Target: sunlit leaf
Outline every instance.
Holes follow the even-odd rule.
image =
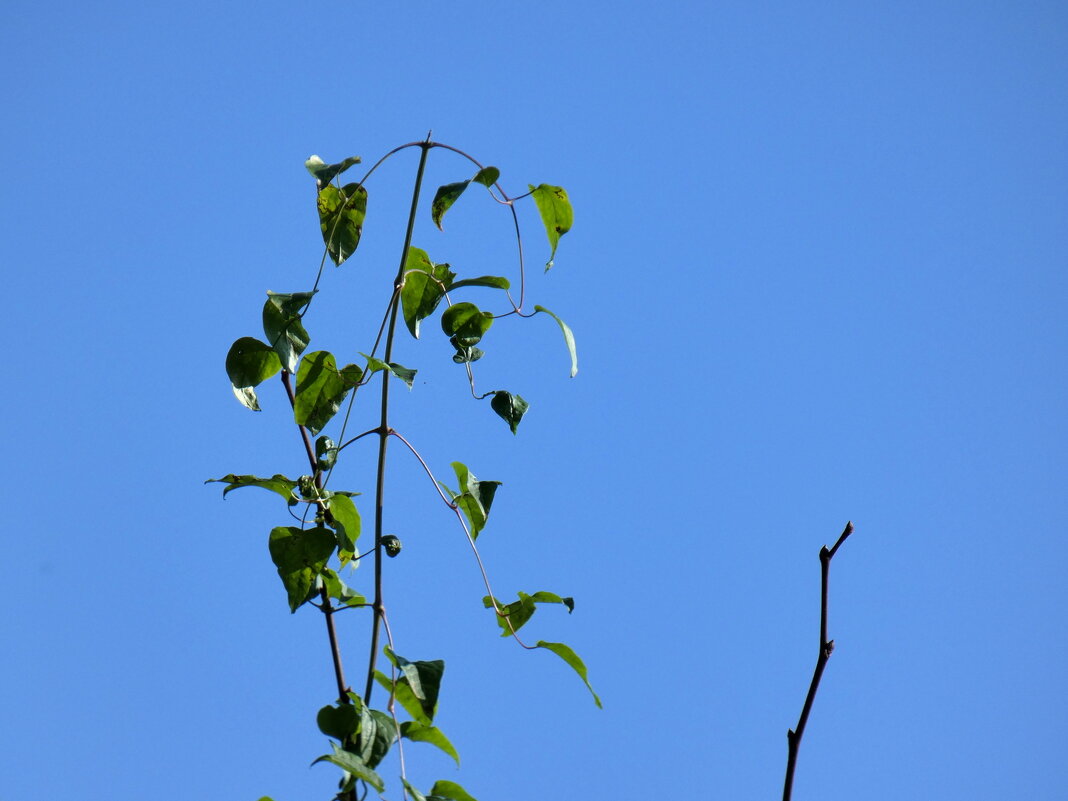
[[[315,584],[315,580],[325,566],[337,545],[334,533],[323,526],[304,530],[294,527],[275,527],[270,534],[269,545],[272,560],[287,591],[291,612],[295,612],[307,599]]]
[[[512,433],[516,434],[519,423],[529,409],[529,403],[519,395],[500,390],[494,392],[491,401],[491,408],[503,419],[508,423]]]
[[[506,278],[498,276],[482,276],[474,278],[465,279],[452,283],[449,287],[449,291],[468,286],[479,286],[506,290],[510,288],[510,282]]]
[[[301,313],[311,300],[313,293],[307,292],[287,294],[267,291],[268,299],[264,306],[262,315],[264,331],[268,342],[280,358],[282,367],[291,373],[295,373],[300,355],[308,345],[310,338],[301,321]]]
[[[351,183],[340,189],[330,184],[323,185],[319,191],[317,203],[323,240],[328,253],[335,264],[339,266],[356,250],[360,240],[367,207],[367,193],[365,188],[359,184]]]
[[[386,646],[384,650],[386,656],[403,674],[396,684],[407,684],[413,695],[419,702],[426,719],[414,716],[426,725],[430,724],[436,712],[438,696],[445,665],[442,660],[422,661],[409,661]]]
[[[420,321],[433,314],[455,275],[447,264],[435,265],[424,251],[418,248],[410,247],[406,261],[404,283],[401,293],[402,309],[405,322],[411,334],[418,339],[419,333]]]
[[[379,710],[370,709],[365,706],[361,712],[361,726],[357,745],[361,758],[371,769],[378,765],[388,752],[390,747],[397,737],[397,728],[391,716]]]
[[[560,596],[549,592],[542,591],[529,595],[523,592],[517,592],[519,600],[506,605],[489,595],[483,598],[484,608],[500,608],[500,614],[495,613],[497,625],[501,628],[501,637],[507,637],[518,631],[533,615],[536,610],[536,604],[543,603],[555,603],[564,605],[570,613],[574,608],[573,598]]]
[[[502,483],[498,481],[479,481],[464,463],[454,462],[451,465],[459,480],[459,493],[451,493],[453,502],[456,503],[468,521],[472,537],[476,539],[486,523],[497,489]]]
[[[400,736],[413,741],[425,742],[438,748],[455,760],[459,766],[460,760],[458,753],[453,745],[443,733],[437,727],[427,726],[417,721],[406,721],[401,724]]]
[[[573,223],[573,211],[566,191],[562,187],[542,184],[537,187],[529,185],[533,197],[546,230],[551,247],[551,253],[550,258],[546,265],[546,271],[552,267],[555,254],[560,237],[569,231]]]
[[[445,780],[438,780],[431,789],[431,797],[444,801],[477,801],[473,797],[464,790],[464,788],[457,783]],[[430,797],[426,801],[431,801]]]
[[[343,564],[350,560],[356,549],[355,545],[361,533],[361,518],[355,505],[349,497],[342,495],[336,494],[328,501],[328,506],[332,523],[331,527],[335,529],[339,551],[342,555]]]
[[[350,167],[361,162],[360,156],[353,156],[335,164],[326,165],[319,156],[313,155],[305,161],[305,167],[316,179],[318,187],[323,187],[330,183],[336,176],[342,173]]]
[[[322,762],[330,762],[369,784],[381,793],[384,789],[384,783],[380,776],[372,769],[357,755],[343,749],[336,744],[331,743],[335,754],[321,756],[312,762],[313,765]]]
[[[414,378],[417,373],[417,369],[410,369],[396,363],[387,363],[380,359],[361,353],[367,361],[367,368],[368,372],[373,373],[383,370],[387,370],[392,374],[402,380],[411,390],[414,380]]]
[[[601,709],[602,705],[599,697],[592,687],[588,679],[586,666],[570,647],[562,643],[555,643],[543,641],[537,641],[536,647],[544,648],[551,651],[556,654],[568,664],[579,676],[583,681],[591,693],[597,706]]]
[[[319,576],[327,590],[328,596],[336,600],[343,606],[367,606],[366,598],[361,594],[351,589],[337,576],[336,572],[329,568],[323,568]]]
[[[534,306],[535,313],[545,313],[552,317],[558,324],[562,330],[565,341],[571,360],[571,366],[570,377],[574,377],[578,371],[578,362],[575,341],[572,331],[568,325],[559,317],[554,313],[546,308],[539,305]]]
[[[479,183],[488,188],[493,186],[499,178],[500,172],[498,168],[492,166],[488,166],[480,170],[474,177],[472,181]]]
[[[296,503],[295,491],[300,483],[283,475],[277,474],[270,478],[263,478],[252,475],[239,475],[229,474],[219,479],[209,479],[204,483],[224,482],[229,485],[223,491],[223,498],[231,491],[238,488],[251,486],[260,487],[274,492],[280,495],[291,505]]]
[[[462,302],[453,305],[442,314],[441,326],[445,334],[456,338],[459,343],[467,346],[477,344],[484,335],[493,324],[493,317],[491,313],[481,311],[474,303]]]
[[[317,351],[306,355],[301,359],[297,376],[296,391],[293,411],[296,422],[309,428],[313,434],[318,434],[334,416],[351,388],[360,382],[362,371],[358,366],[350,364],[341,370],[337,368],[333,354],[326,351]]]

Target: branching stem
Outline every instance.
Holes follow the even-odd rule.
[[[819,555],[821,566],[821,607],[819,652],[811,683],[796,728],[788,731],[788,756],[782,801],[790,801],[797,758],[800,745],[804,732],[824,670],[834,647],[834,641],[827,638],[829,572],[831,560],[839,548],[852,533],[854,529],[852,522],[848,522],[845,528],[832,548],[822,547]]]
[[[374,597],[372,631],[364,697],[364,703],[369,705],[374,683],[374,674],[377,657],[379,633],[383,612],[382,575],[383,558],[382,551],[386,456],[390,430],[388,416],[390,373],[388,369],[382,371],[382,384],[380,425],[378,431],[380,439],[377,468],[375,506]],[[402,283],[415,223],[422,181],[430,146],[429,135],[427,141],[421,144],[421,153],[413,191],[412,202],[398,270],[395,278],[384,351],[384,362],[392,362],[392,352],[399,306],[399,289]]]

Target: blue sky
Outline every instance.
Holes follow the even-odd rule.
[[[336,771],[308,763],[327,749],[313,716],[334,694],[322,623],[310,608],[291,616],[265,545],[270,529],[289,521],[280,499],[247,489],[221,500],[213,475],[301,473],[304,459],[275,381],[262,387],[259,416],[232,399],[222,362],[233,339],[258,334],[263,292],[310,289],[322,253],[306,156],[373,158],[427,133],[499,167],[509,192],[542,182],[566,186],[576,215],[548,276],[536,269],[548,250],[532,206],[522,210],[531,269],[529,300],[555,310],[575,329],[581,365],[572,381],[558,328],[546,317],[494,327],[479,386],[512,386],[533,404],[517,435],[473,400],[441,339],[398,340],[397,361],[421,370],[412,393],[398,393],[394,421],[441,476],[454,459],[503,484],[480,544],[499,597],[545,589],[576,597],[575,614],[544,608],[529,625],[533,637],[570,643],[586,660],[603,712],[561,661],[499,640],[463,536],[412,460],[391,449],[389,526],[406,548],[388,567],[387,601],[400,654],[447,661],[438,721],[464,757],[460,771],[433,748],[408,746],[408,772],[424,790],[438,777],[460,782],[480,801],[558,798],[778,798],[789,727],[795,724],[817,652],[819,553],[852,518],[857,528],[832,565],[830,634],[837,641],[802,748],[794,799],[1062,798],[1068,788],[1065,606],[1065,308],[1068,292],[1068,13],[1057,3],[485,3],[35,4],[11,0],[0,33],[2,261],[10,290],[11,380],[4,402],[7,605],[0,624],[0,799],[329,799]],[[373,338],[396,263],[417,156],[407,150],[372,177],[365,239],[353,260],[327,273],[308,322],[314,343],[349,361]],[[469,276],[512,270],[508,216],[482,195],[458,202],[439,233],[424,208],[412,243]],[[349,611],[340,632],[352,674],[365,660],[367,620]],[[472,173],[460,159],[433,151],[424,194]],[[343,485],[370,494],[373,447],[353,455]]]

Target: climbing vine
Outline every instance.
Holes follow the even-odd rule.
[[[292,519],[270,531],[267,543],[291,612],[310,606],[322,614],[336,686],[330,702],[319,710],[315,722],[330,742],[330,752],[313,760],[340,768],[338,801],[362,801],[372,789],[381,795],[389,784],[378,768],[396,746],[401,794],[416,801],[475,801],[460,784],[442,779],[424,793],[410,783],[405,770],[404,742],[422,742],[438,748],[459,763],[458,751],[434,722],[445,666],[442,659],[409,659],[415,644],[395,642],[386,609],[382,561],[402,553],[402,540],[384,532],[389,444],[394,441],[421,465],[430,487],[461,527],[487,591],[482,604],[493,611],[498,631],[526,649],[545,649],[557,655],[579,675],[600,707],[581,658],[564,642],[525,642],[518,633],[540,605],[559,605],[573,612],[574,599],[545,591],[521,592],[510,602],[496,598],[476,543],[487,522],[500,482],[481,479],[463,462],[451,462],[452,479],[440,481],[414,444],[390,422],[390,392],[397,379],[411,390],[417,370],[395,360],[400,321],[412,339],[420,339],[423,323],[435,317],[453,350],[452,361],[464,369],[472,398],[487,404],[515,435],[531,404],[509,388],[477,393],[474,375],[488,332],[504,318],[551,317],[562,332],[573,378],[579,368],[573,331],[558,315],[539,305],[525,311],[527,278],[516,202],[534,202],[550,243],[546,271],[552,267],[560,240],[572,227],[573,211],[564,188],[542,183],[517,196],[509,196],[500,185],[500,171],[429,137],[399,146],[380,158],[358,182],[342,184],[341,175],[362,162],[356,155],[331,165],[314,155],[304,163],[315,182],[317,215],[325,247],[313,285],[307,291],[268,294],[262,310],[263,338],[243,336],[232,344],[224,362],[234,395],[248,410],[260,410],[259,386],[278,375],[309,470],[300,476],[229,474],[208,482],[224,482],[223,496],[240,487],[259,487],[281,496]],[[387,160],[408,149],[420,153],[398,269],[393,276],[367,275],[363,291],[380,285],[385,309],[363,334],[369,343],[342,366],[330,350],[308,351],[312,338],[307,329],[328,259],[338,268],[354,256],[360,243],[368,207],[368,180]],[[518,291],[505,275],[462,276],[448,263],[435,263],[426,250],[413,246],[425,169],[432,150],[468,161],[468,178],[438,188],[429,207],[431,223],[442,230],[445,215],[467,190],[477,186],[510,212],[516,239]],[[336,616],[344,608],[366,612],[368,660],[356,689],[347,681]],[[365,437],[377,438],[375,481],[357,503],[358,490],[337,488],[350,445]],[[376,406],[377,425],[352,437],[347,430],[356,398]],[[485,309],[462,297],[470,286],[496,290],[499,308]],[[367,586],[350,587],[352,572],[367,559],[374,570]],[[374,524],[370,544],[361,546],[362,518],[370,510]],[[381,706],[373,705],[376,684],[385,698]]]

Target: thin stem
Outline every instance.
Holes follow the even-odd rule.
[[[811,683],[796,728],[788,731],[788,756],[782,801],[790,801],[797,758],[800,745],[823,673],[834,647],[834,641],[827,638],[827,630],[830,562],[836,552],[854,530],[853,524],[849,522],[832,548],[822,547],[819,555],[821,566],[821,604],[819,652]]]
[[[374,574],[375,594],[370,648],[364,698],[364,702],[369,704],[374,684],[374,674],[377,657],[379,632],[383,609],[382,578],[383,557],[382,552],[386,457],[389,434],[388,414],[390,370],[382,370],[381,414],[378,432],[380,437],[377,469],[375,507],[375,531]],[[388,331],[385,340],[384,360],[388,363],[392,360],[392,352],[399,306],[399,294],[414,228],[421,187],[430,145],[429,136],[422,146],[413,193],[407,228],[393,290]]]
[[[333,619],[333,610],[325,584],[320,592],[321,608],[326,624],[330,649],[340,703],[350,703],[347,693],[347,684],[345,680],[339,645]],[[298,425],[317,489],[323,489],[322,475],[311,442],[309,432],[305,426]],[[291,405],[295,406],[295,396],[288,371],[282,371],[282,382]],[[329,518],[329,510],[323,502],[319,500],[318,504],[322,513],[324,520]]]

